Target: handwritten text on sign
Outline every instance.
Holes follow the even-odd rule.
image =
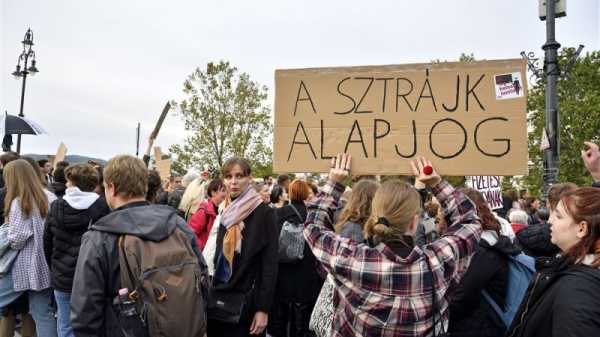
[[[526,101],[525,65],[522,60],[501,60],[463,63],[414,64],[410,65],[276,70],[275,128],[274,133],[274,169],[278,172],[324,172],[328,170],[330,157],[340,152],[351,153],[354,158],[353,173],[384,174],[411,174],[409,161],[418,156],[425,156],[433,162],[441,173],[448,175],[510,175],[525,174],[527,170]]]
[[[482,193],[485,199],[492,210],[503,208],[502,191],[502,177],[498,176],[471,176],[470,179],[472,188]]]

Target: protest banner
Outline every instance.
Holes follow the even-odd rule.
[[[155,165],[156,170],[158,171],[162,181],[169,180],[169,179],[171,175],[171,167],[172,163],[170,159],[162,159],[162,153],[161,148],[157,146],[158,147],[154,147]]]
[[[528,162],[526,109],[527,87],[524,61],[519,59],[459,63],[444,63],[377,66],[275,70],[275,111],[273,164],[275,172],[328,172],[331,156],[343,151],[353,155],[353,174],[412,175],[409,161],[421,156],[429,158],[441,174],[448,175],[526,175]]]
[[[52,162],[54,170],[56,170],[56,169],[58,162],[63,161],[64,161],[67,153],[67,148],[63,142],[61,142],[57,150],[57,152],[55,156],[53,158]]]
[[[492,210],[503,208],[502,193],[502,176],[471,176],[469,180],[472,188],[480,192],[484,197],[488,204]]]

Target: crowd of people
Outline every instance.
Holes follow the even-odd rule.
[[[18,325],[22,337],[152,336],[228,337],[245,336],[300,337],[401,336],[600,336],[600,149],[588,141],[581,157],[594,182],[592,187],[563,183],[552,186],[545,201],[534,198],[525,193],[505,192],[503,209],[491,210],[482,194],[471,188],[450,186],[424,157],[411,162],[414,178],[382,181],[372,176],[351,176],[352,158],[344,153],[333,158],[327,182],[321,183],[284,175],[254,178],[250,162],[240,157],[227,160],[216,175],[208,172],[173,175],[166,181],[143,160],[127,155],[113,157],[105,165],[38,162],[9,151],[0,156],[0,209],[5,223],[0,228],[0,337],[13,336]]]

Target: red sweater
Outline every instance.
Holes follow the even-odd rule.
[[[200,204],[198,209],[190,219],[189,221],[189,225],[196,235],[198,245],[201,250],[203,250],[206,244],[208,237],[217,215],[217,206],[210,200],[203,200]]]

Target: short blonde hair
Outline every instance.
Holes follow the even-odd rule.
[[[148,186],[148,171],[144,163],[139,159],[135,157],[127,155],[119,155],[109,160],[104,170],[104,181],[106,185],[113,184],[116,192],[118,194],[129,197],[145,197]]]
[[[384,241],[392,239],[401,239],[403,235],[407,232],[412,221],[415,215],[419,213],[421,209],[421,201],[418,193],[411,185],[399,180],[392,180],[384,182],[374,195],[371,210],[371,215],[366,224],[365,231],[367,237],[372,237],[377,241]],[[388,223],[386,224],[378,220],[385,218]]]

